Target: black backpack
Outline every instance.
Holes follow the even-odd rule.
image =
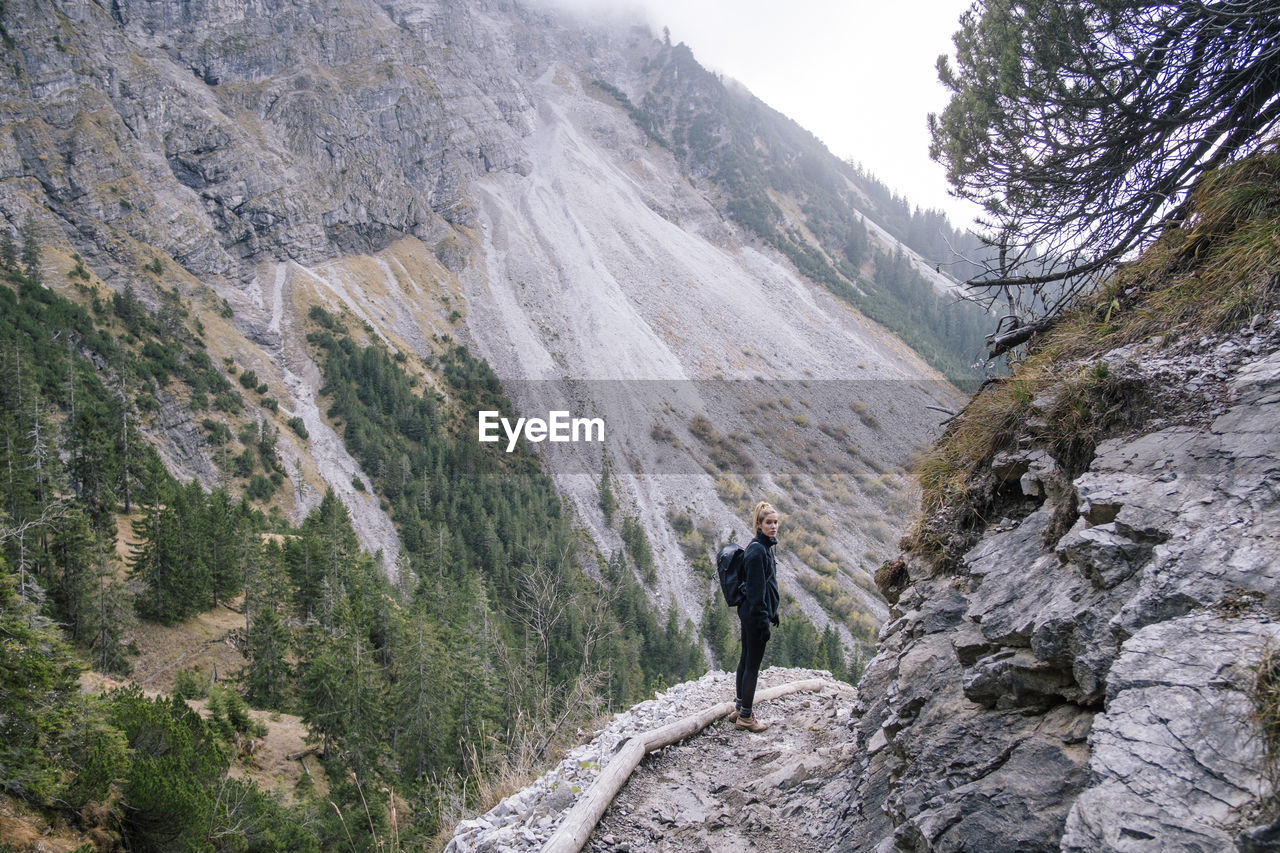
[[[741,603],[744,597],[743,587],[745,582],[744,569],[744,561],[745,551],[743,547],[733,542],[722,547],[718,552],[716,559],[716,572],[725,600],[729,606],[736,607]]]

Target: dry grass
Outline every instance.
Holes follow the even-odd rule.
[[[293,805],[299,801],[299,793],[304,783],[323,800],[329,796],[328,779],[318,758],[308,753],[307,728],[299,716],[288,714],[250,709],[249,713],[254,722],[264,728],[262,734],[243,744],[243,753],[229,770],[229,776],[255,782],[263,789],[279,794],[287,804]],[[203,715],[207,714],[206,704],[202,699],[187,702]]]
[[[1273,147],[1206,177],[1191,196],[1191,214],[1183,226],[1169,229],[1150,249],[1058,321],[1008,377],[981,391],[949,425],[941,440],[918,461],[914,472],[920,484],[922,513],[904,545],[944,569],[954,560],[966,532],[985,528],[992,505],[992,483],[982,481],[993,457],[1028,429],[1028,420],[1037,421],[1037,443],[1052,454],[1069,477],[1089,463],[1098,441],[1119,429],[1134,427],[1143,414],[1141,389],[1114,374],[1098,359],[1102,354],[1129,344],[1161,338],[1167,342],[1228,331],[1280,303],[1280,148]]]
[[[245,616],[233,608],[242,605],[242,597],[227,606],[223,606],[198,614],[172,627],[140,620],[126,639],[138,649],[132,680],[145,690],[171,694],[178,672],[194,670],[202,678],[212,681],[215,671],[219,680],[230,678],[247,664],[247,660],[237,647],[235,638],[244,631]]]
[[[119,837],[106,830],[106,819],[88,821],[91,829],[78,829],[41,812],[23,800],[0,792],[0,849],[9,853],[70,853],[83,850],[114,849]],[[84,817],[91,817],[88,808]]]
[[[468,790],[464,785],[460,793],[456,785],[440,785],[434,808],[438,829],[428,843],[429,850],[442,850],[452,838],[458,822],[486,813],[503,800],[526,788],[559,763],[570,750],[591,737],[593,733],[602,729],[612,720],[612,714],[601,712],[572,724],[560,726],[544,750],[531,731],[502,753],[491,758],[481,771],[467,780],[474,786]],[[481,761],[473,746],[472,763],[477,766]]]
[[[1261,656],[1253,671],[1254,675],[1250,695],[1253,706],[1253,717],[1258,726],[1263,748],[1265,774],[1271,783],[1273,790],[1280,789],[1280,651],[1269,644],[1263,648]]]

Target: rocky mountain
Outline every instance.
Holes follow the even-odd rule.
[[[286,485],[268,507],[299,520],[332,488],[388,574],[414,570],[386,504],[372,489],[389,472],[365,470],[325,391],[315,336],[338,321],[363,345],[383,349],[457,418],[473,417],[440,378],[455,342],[487,360],[523,418],[564,411],[605,424],[606,441],[538,447],[578,526],[583,559],[647,547],[653,568],[643,594],[696,622],[713,592],[701,561],[758,494],[775,499],[787,516],[781,581],[805,615],[877,648],[854,697],[832,680],[810,698],[777,701],[773,741],[713,727],[649,766],[594,843],[644,846],[670,833],[714,849],[739,814],[752,828],[793,832],[797,850],[1273,850],[1276,758],[1277,389],[1279,374],[1275,152],[1235,165],[1201,189],[1193,216],[1040,342],[1014,374],[964,401],[943,375],[965,346],[934,332],[945,283],[871,184],[824,152],[810,136],[643,27],[579,23],[556,12],[506,2],[240,3],[7,0],[0,11],[0,210],[6,227],[40,244],[45,285],[91,305],[115,294],[197,339],[249,411],[198,402],[192,389],[159,382],[127,407],[181,477],[244,486],[208,434],[274,427]],[[550,779],[461,828],[456,844],[538,845],[600,769],[620,738],[722,697],[726,675],[714,672],[618,719],[584,747],[567,787]],[[941,429],[942,439],[917,461],[922,515],[890,561],[916,489],[901,470],[915,448]],[[763,771],[742,781],[746,795],[711,787],[708,755]],[[628,524],[609,519],[604,494],[612,494]]]
[[[301,519],[331,487],[345,503],[364,546],[393,574],[405,564],[395,526],[326,410],[317,353],[308,343],[318,308],[348,318],[366,343],[384,346],[434,386],[432,360],[457,340],[489,362],[526,418],[559,408],[606,421],[605,446],[577,445],[547,466],[597,549],[607,555],[625,546],[598,506],[603,481],[648,534],[655,559],[654,597],[696,621],[711,590],[705,572],[689,568],[741,521],[751,499],[771,496],[792,518],[796,539],[784,566],[789,588],[813,620],[867,641],[886,611],[869,578],[905,523],[911,488],[900,466],[960,400],[950,382],[884,326],[886,322],[937,363],[947,343],[909,313],[945,304],[950,283],[913,249],[872,185],[784,117],[698,66],[687,46],[667,44],[640,25],[582,23],[562,13],[518,3],[343,0],[325,3],[6,2],[0,14],[7,60],[0,72],[0,212],[13,233],[30,220],[44,247],[45,282],[75,296],[68,271],[86,268],[90,287],[131,293],[154,310],[176,295],[219,369],[255,375],[274,407],[246,417],[275,426],[289,486],[272,500],[285,517]],[[211,484],[228,476],[183,393],[157,387],[147,427],[173,472]]]
[[[743,825],[783,834],[785,849],[904,851],[1181,851],[1276,850],[1277,596],[1280,591],[1280,433],[1280,341],[1277,155],[1273,151],[1223,170],[1197,192],[1187,228],[1174,229],[1090,302],[1065,319],[1010,378],[976,395],[920,464],[924,509],[900,556],[877,571],[877,584],[892,606],[855,696],[758,706],[779,728],[755,737],[717,722],[673,751],[646,760],[588,844],[602,850],[606,833],[635,850],[662,849],[662,838],[689,838],[691,849],[737,849]],[[517,798],[457,829],[454,850],[485,850],[492,838],[514,839],[505,849],[539,849],[520,840],[553,832],[566,801],[552,774]],[[824,742],[806,762],[794,760],[800,722]],[[707,778],[705,756],[719,756],[720,777]],[[722,700],[714,689],[706,689],[702,708]]]

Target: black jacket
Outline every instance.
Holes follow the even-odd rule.
[[[762,532],[758,532],[745,549],[744,562],[744,599],[737,609],[740,620],[760,631],[768,632],[769,623],[778,624],[779,592],[776,579],[776,564],[774,548],[777,542],[776,538],[767,536]]]

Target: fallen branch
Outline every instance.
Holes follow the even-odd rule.
[[[566,815],[559,827],[542,849],[542,853],[578,853],[613,800],[647,753],[678,742],[697,733],[711,723],[735,710],[732,701],[721,703],[696,714],[627,740],[584,795]],[[780,685],[759,691],[754,698],[757,703],[800,691],[814,691],[837,685],[829,679],[815,678]]]
[[[988,343],[989,349],[988,358],[995,358],[1011,350],[1050,328],[1054,325],[1055,318],[1045,318],[1029,324],[1019,326],[1005,332],[990,336]]]

